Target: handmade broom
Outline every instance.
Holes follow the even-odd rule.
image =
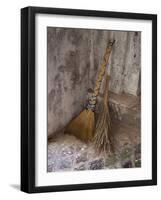
[[[102,111],[98,116],[98,117],[95,129],[94,139],[94,143],[96,147],[98,150],[111,153],[113,150],[111,142],[111,122],[108,103],[109,98],[109,94],[108,90],[109,88],[109,84],[110,76],[107,75],[106,78],[105,88],[104,92],[103,105]]]
[[[65,133],[71,134],[86,142],[87,142],[92,139],[94,135],[95,121],[95,116],[94,112],[96,104],[98,93],[99,95],[99,92],[102,80],[105,73],[106,67],[109,60],[109,59],[113,44],[114,44],[115,40],[113,40],[108,43],[101,67],[100,72],[99,72],[95,87],[94,86],[94,91],[90,99],[89,100],[87,105],[85,109],[76,117],[69,122],[65,129]]]

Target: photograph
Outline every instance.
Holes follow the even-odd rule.
[[[48,192],[95,189],[123,187],[153,185],[157,185],[157,75],[157,15],[153,14],[117,12],[107,11],[37,7],[21,8],[21,118],[21,190],[29,193],[38,192]]]
[[[47,150],[47,172],[59,172],[89,170],[108,170],[122,168],[141,168],[141,31],[107,30],[60,27],[48,27],[46,28],[47,34]]]

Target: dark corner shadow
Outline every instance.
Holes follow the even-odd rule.
[[[11,187],[17,190],[20,190],[20,185],[16,184],[10,184],[10,188]]]

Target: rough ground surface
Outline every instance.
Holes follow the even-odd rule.
[[[48,145],[48,172],[61,171],[86,170],[94,170],[108,168],[124,168],[141,167],[141,160],[140,127],[140,102],[139,98],[127,95],[120,95],[110,94],[110,106],[113,124],[112,127],[113,139],[113,143],[114,153],[110,154],[107,152],[98,152],[94,146],[92,142],[87,144],[81,141],[75,137],[61,132],[49,140]]]

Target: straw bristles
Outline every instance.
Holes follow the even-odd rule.
[[[101,151],[107,152],[107,150],[110,154],[112,152],[111,135],[111,122],[109,110],[108,103],[108,87],[109,77],[107,77],[105,91],[104,98],[103,109],[101,113],[99,115],[96,123],[94,139],[94,143],[97,149]]]
[[[101,151],[108,152],[106,151],[112,152],[111,143],[111,122],[110,117],[109,110],[106,110],[104,106],[104,108],[102,112],[98,117],[98,119],[96,125],[95,133],[94,138],[94,143],[97,149]]]
[[[84,141],[84,142],[88,142],[89,141],[93,138],[94,132],[94,123],[95,125],[94,112],[91,110],[85,109],[75,118],[68,124],[65,130],[65,133],[71,134]]]

